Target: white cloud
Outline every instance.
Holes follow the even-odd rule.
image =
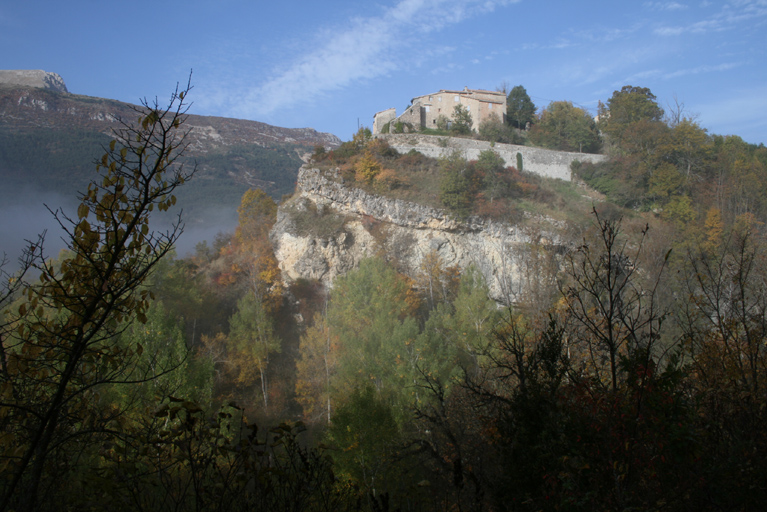
[[[295,106],[297,102],[307,102],[317,98],[328,92],[342,88],[357,82],[387,75],[398,69],[406,59],[403,52],[415,44],[427,34],[438,31],[472,17],[491,12],[497,8],[518,2],[520,0],[401,0],[393,6],[384,10],[380,16],[351,19],[345,27],[324,30],[320,35],[314,35],[318,43],[317,47],[276,71],[263,83],[240,96],[242,99],[237,108],[239,113],[251,116],[264,116],[283,108]]]
[[[678,36],[688,32],[698,34],[732,29],[746,22],[750,23],[760,18],[767,18],[767,0],[734,0],[724,4],[720,11],[711,16],[707,19],[695,22],[682,26],[662,26],[655,29],[654,34],[661,36]]]
[[[676,2],[646,2],[642,5],[646,8],[653,10],[671,11],[688,9],[687,5]]]
[[[667,74],[662,77],[665,79],[669,79],[678,78],[684,76],[705,73],[718,72],[725,71],[736,68],[742,65],[742,63],[724,63],[714,66],[710,65],[678,70]]]
[[[638,82],[645,81],[654,77],[661,75],[661,70],[657,69],[651,69],[649,70],[643,71],[635,73],[617,82],[612,83],[615,86],[619,86],[622,84],[633,84]]]
[[[660,27],[654,30],[656,35],[663,36],[675,36],[680,35],[685,32],[685,29],[681,27]]]

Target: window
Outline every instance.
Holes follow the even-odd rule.
[[[430,112],[430,107],[431,106],[427,105],[425,107],[425,112],[428,112],[426,113]]]
[[[441,102],[442,102],[442,96],[438,96],[438,101]]]
[[[492,110],[493,105],[492,103],[488,103],[488,110]]]
[[[454,98],[454,102],[459,102],[460,100],[459,96],[457,95],[455,95]]]

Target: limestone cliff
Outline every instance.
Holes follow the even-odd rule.
[[[418,274],[423,257],[434,250],[446,266],[457,266],[463,269],[475,265],[484,276],[490,288],[491,297],[501,303],[515,302],[533,287],[541,285],[542,265],[551,265],[563,243],[563,225],[547,218],[529,219],[523,227],[476,218],[461,222],[444,211],[416,204],[370,194],[362,190],[346,186],[337,171],[323,171],[305,165],[299,171],[296,194],[279,207],[277,221],[271,233],[271,239],[285,279],[291,281],[301,278],[318,279],[331,286],[334,278],[356,267],[361,259],[382,252],[398,263],[400,270],[412,276]]]
[[[61,76],[56,73],[39,70],[0,70],[0,84],[5,84],[26,86],[52,90],[54,91],[67,93],[67,88]]]

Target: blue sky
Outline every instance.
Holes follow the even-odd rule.
[[[616,89],[628,84],[650,88],[663,108],[677,101],[711,133],[739,135],[751,143],[767,142],[767,0],[618,2],[614,1],[474,0],[335,0],[313,1],[235,0],[197,1],[11,0],[0,3],[0,69],[43,69],[61,74],[71,92],[137,103],[143,97],[162,99],[193,70],[192,113],[252,119],[286,127],[311,127],[349,140],[359,125],[371,126],[373,113],[395,106],[400,113],[413,97],[442,89],[469,88],[494,89],[504,83],[524,86],[539,108],[554,100],[568,100],[595,113],[598,100],[606,101]]]

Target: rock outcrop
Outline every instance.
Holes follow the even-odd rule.
[[[539,268],[544,260],[553,262],[559,249],[563,246],[562,234],[564,226],[546,218],[529,219],[523,227],[476,218],[462,222],[441,210],[371,194],[359,189],[345,186],[338,171],[323,171],[305,165],[299,172],[296,194],[280,206],[271,238],[284,278],[290,282],[301,278],[316,279],[331,287],[335,278],[356,267],[361,259],[382,252],[398,263],[400,270],[413,277],[418,274],[424,257],[434,251],[446,266],[457,266],[463,270],[472,265],[479,269],[489,285],[491,298],[501,303],[515,302],[532,286],[539,286],[542,274]]]
[[[68,92],[67,88],[61,76],[56,73],[39,70],[0,70],[0,84],[5,84],[26,86],[52,90],[65,93]]]

